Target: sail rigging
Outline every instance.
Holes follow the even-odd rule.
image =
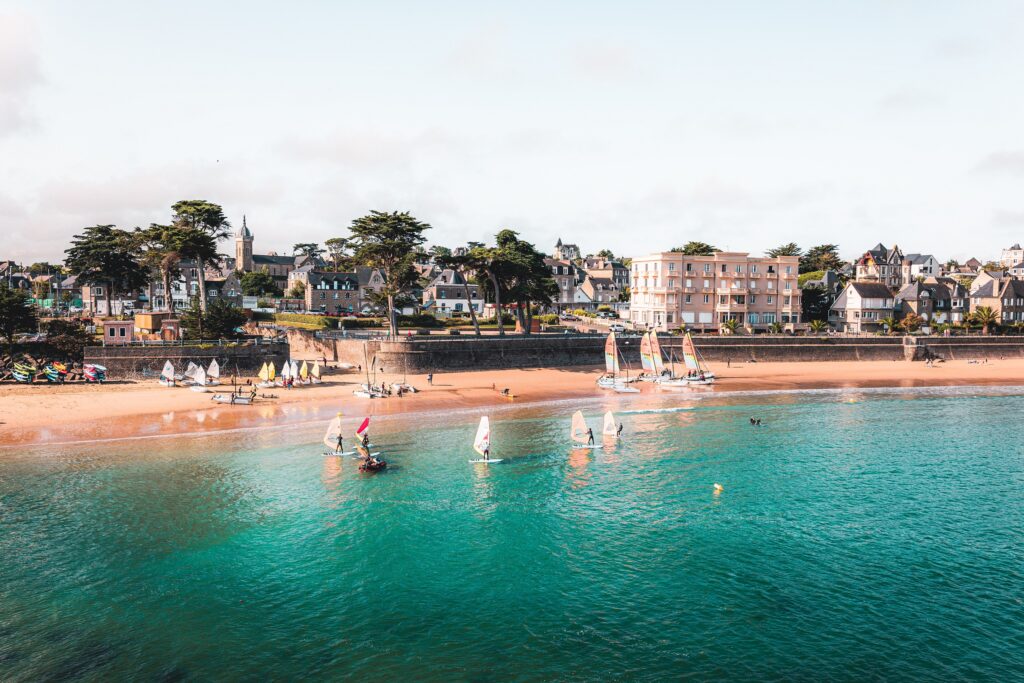
[[[476,452],[483,456],[489,454],[490,444],[490,437],[489,418],[486,416],[482,416],[474,440],[474,448]]]
[[[582,412],[578,410],[574,414],[572,418],[571,435],[573,441],[579,443],[587,443],[589,439],[588,431],[589,429]]]
[[[697,354],[691,335],[687,332],[683,340],[682,350],[684,362],[688,372],[694,372],[699,373],[701,369]]]
[[[329,424],[323,441],[326,446],[332,449],[337,449],[342,427],[341,422],[342,418],[340,412]]]
[[[362,422],[355,432],[356,436],[361,439],[368,430],[370,422],[370,418],[366,417]]]

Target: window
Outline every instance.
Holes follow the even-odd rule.
[[[791,297],[785,295],[783,303],[784,306],[788,306],[790,305]]]
[[[726,273],[727,271],[727,265],[725,264],[721,264],[721,271],[722,273]]]
[[[756,302],[756,295],[752,294],[749,296],[749,300],[750,304],[755,304]]]
[[[792,285],[791,281],[785,281],[784,285],[784,289],[787,290],[791,290],[791,285]]]
[[[692,265],[691,263],[687,263],[685,267],[685,269],[687,272],[691,272],[692,270]]]
[[[786,274],[792,274],[792,266],[788,265],[787,265],[785,270]]]
[[[709,263],[705,263],[703,269],[705,273],[710,273],[711,271],[711,264]]]
[[[767,267],[767,271],[770,275],[771,274],[775,273],[774,266],[775,265],[768,265]]]
[[[710,303],[710,295],[704,293],[703,298],[703,303],[706,304]]]
[[[757,273],[758,271],[758,267],[755,263],[750,266],[750,272],[753,273]]]
[[[774,297],[771,295],[767,295],[767,296],[766,300],[768,304],[772,304],[774,301]]]
[[[735,267],[735,272],[737,273],[741,273],[743,272],[743,268],[741,264],[736,264]]]
[[[667,265],[669,266],[668,269],[670,271],[675,271],[675,265],[677,265],[673,262],[671,262]]]
[[[767,282],[767,287],[770,291],[771,290],[775,288],[775,282],[774,280],[770,280],[768,281]]]
[[[684,298],[684,300],[685,304],[690,304],[692,303],[690,294],[686,294]]]
[[[321,291],[320,294],[320,299],[322,300],[326,300],[326,293],[325,291]]]
[[[704,279],[703,282],[703,288],[710,288],[710,280],[706,279]]]
[[[692,287],[692,279],[687,278],[685,281],[685,287],[690,288],[688,287]]]
[[[719,295],[719,299],[718,303],[722,305],[726,304],[728,300],[728,299],[727,295]]]
[[[113,337],[117,336],[113,327],[109,327],[111,328],[108,328],[108,336]]]

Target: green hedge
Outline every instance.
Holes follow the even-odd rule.
[[[291,313],[276,313],[273,318],[276,323],[288,325],[295,325],[315,329],[331,329],[337,327],[337,319],[330,318],[326,316],[311,315]]]

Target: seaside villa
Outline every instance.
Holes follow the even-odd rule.
[[[746,252],[720,252],[710,255],[687,255],[677,252],[661,252],[633,259],[630,268],[630,319],[640,329],[670,330],[683,326],[696,331],[718,331],[725,321],[735,320],[750,331],[766,331],[777,322],[789,331],[800,326],[801,295],[797,280],[799,260],[796,256],[768,257],[752,257]]]
[[[887,285],[875,282],[855,282],[849,282],[829,310],[829,322],[833,328],[840,332],[849,332],[854,333],[883,331],[881,320],[894,315],[894,295]]]

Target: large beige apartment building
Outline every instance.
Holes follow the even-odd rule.
[[[666,330],[685,325],[689,330],[717,331],[726,320],[736,319],[744,329],[766,330],[776,322],[792,330],[799,325],[801,313],[801,295],[798,283],[798,257],[753,257],[741,252],[720,252],[707,256],[696,256],[673,252],[663,252],[633,259],[630,269],[630,319],[638,328]]]

